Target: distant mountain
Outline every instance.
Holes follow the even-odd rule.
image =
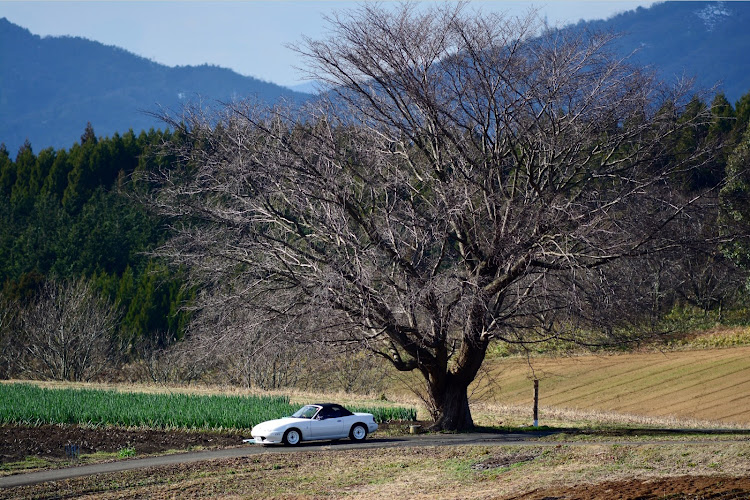
[[[78,139],[90,120],[97,135],[162,127],[162,123],[145,113],[163,107],[177,111],[186,101],[200,98],[209,103],[240,97],[252,97],[268,102],[282,98],[297,102],[310,98],[310,93],[315,91],[313,84],[305,84],[294,90],[240,75],[230,70],[212,66],[167,67],[121,49],[80,38],[66,37],[39,37],[1,17],[0,22],[0,142],[4,142],[12,156],[27,137],[36,152],[51,145],[57,148],[69,147]],[[669,1],[623,13],[606,20],[580,22],[572,28],[613,31],[624,34],[616,43],[616,49],[624,55],[632,53],[635,61],[655,67],[663,79],[670,80],[684,76],[695,77],[698,87],[709,89],[717,84],[732,103],[750,90],[750,2],[677,2]]]
[[[717,2],[670,1],[656,4],[647,9],[641,7],[615,16],[607,20],[580,22],[575,26],[600,30],[609,29],[624,35],[616,42],[616,46],[623,55],[636,51],[633,55],[635,61],[654,67],[662,79],[669,81],[682,77],[694,77],[697,86],[709,90],[718,84],[717,90],[725,93],[729,101],[733,103],[750,90],[750,1]]]
[[[133,128],[136,133],[151,128],[163,128],[163,124],[146,113],[163,108],[178,110],[186,101],[201,99],[209,103],[240,97],[251,97],[274,102],[281,98],[296,102],[309,98],[308,95],[214,66],[167,67],[119,48],[76,37],[40,37],[0,17],[0,142],[4,142],[12,157],[28,137],[35,152],[47,147],[68,148],[80,137],[89,121],[98,136],[107,136]]]
[[[302,83],[291,86],[288,86],[288,88],[294,91],[309,94],[315,95],[320,93],[323,87],[322,83],[314,81],[308,81]]]

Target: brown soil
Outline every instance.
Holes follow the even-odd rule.
[[[526,500],[591,500],[596,499],[619,500],[648,500],[652,499],[673,500],[725,500],[750,499],[750,478],[691,476],[679,476],[649,480],[616,481],[589,485],[580,485],[568,487],[534,491],[514,498]]]
[[[678,476],[678,477],[598,483],[594,485],[578,485],[565,488],[538,490],[514,498],[521,500],[593,500],[597,499],[618,500],[649,500],[653,499],[668,500],[731,500],[750,499],[750,478],[715,477],[697,476]]]
[[[54,459],[66,459],[66,445],[77,445],[80,454],[88,454],[98,452],[116,452],[125,448],[133,448],[138,455],[159,453],[169,450],[184,450],[197,447],[214,448],[240,445],[246,436],[233,433],[219,433],[180,431],[165,431],[145,429],[89,428],[73,425],[43,425],[35,427],[5,425],[0,427],[0,463],[20,461],[29,456]]]

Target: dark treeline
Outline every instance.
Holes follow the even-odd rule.
[[[86,278],[97,292],[115,306],[119,313],[118,339],[128,357],[140,355],[138,347],[147,349],[160,348],[182,337],[187,320],[187,314],[180,311],[180,306],[188,297],[178,276],[148,254],[166,237],[159,220],[148,213],[132,196],[141,186],[131,180],[134,173],[155,167],[156,157],[150,149],[170,138],[169,133],[153,130],[135,135],[132,130],[109,138],[97,138],[90,124],[77,143],[67,150],[45,149],[35,154],[30,143],[24,143],[13,160],[4,146],[0,147],[0,282],[5,300],[23,303],[34,298],[46,280],[71,281]]]

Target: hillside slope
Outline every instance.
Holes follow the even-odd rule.
[[[611,355],[595,355],[559,358],[543,357],[527,359],[513,358],[488,360],[486,366],[490,376],[481,380],[475,393],[500,404],[531,407],[533,399],[533,372],[540,379],[540,409],[573,409],[655,417],[671,417],[750,425],[750,347]]]
[[[300,101],[310,97],[274,84],[243,76],[230,70],[214,66],[167,67],[119,48],[76,37],[40,37],[0,17],[0,142],[4,142],[12,157],[28,137],[36,152],[50,146],[57,148],[70,147],[80,136],[90,121],[98,136],[110,136],[115,132],[123,133],[132,128],[136,132],[163,125],[147,113],[163,108],[177,110],[187,101],[200,99],[207,103],[239,97],[271,102],[281,99]]]
[[[670,1],[655,4],[647,9],[640,7],[605,20],[582,22],[575,26],[596,30],[608,30],[622,35],[615,45],[622,55],[631,55],[636,62],[653,67],[663,80],[672,81],[682,78],[694,78],[698,88],[711,89],[716,86],[718,91],[723,91],[732,104],[750,89],[750,32],[746,29],[750,21],[750,2],[686,2]]]

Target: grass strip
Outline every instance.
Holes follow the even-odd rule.
[[[290,404],[288,396],[250,396],[131,393],[92,389],[51,389],[23,384],[0,384],[0,424],[40,425],[45,424],[75,424],[97,426],[145,427],[158,429],[175,428],[198,429],[249,429],[258,423],[292,414],[299,406]],[[373,413],[376,421],[401,420],[412,420],[416,418],[416,410],[394,407],[362,407],[351,410]]]

